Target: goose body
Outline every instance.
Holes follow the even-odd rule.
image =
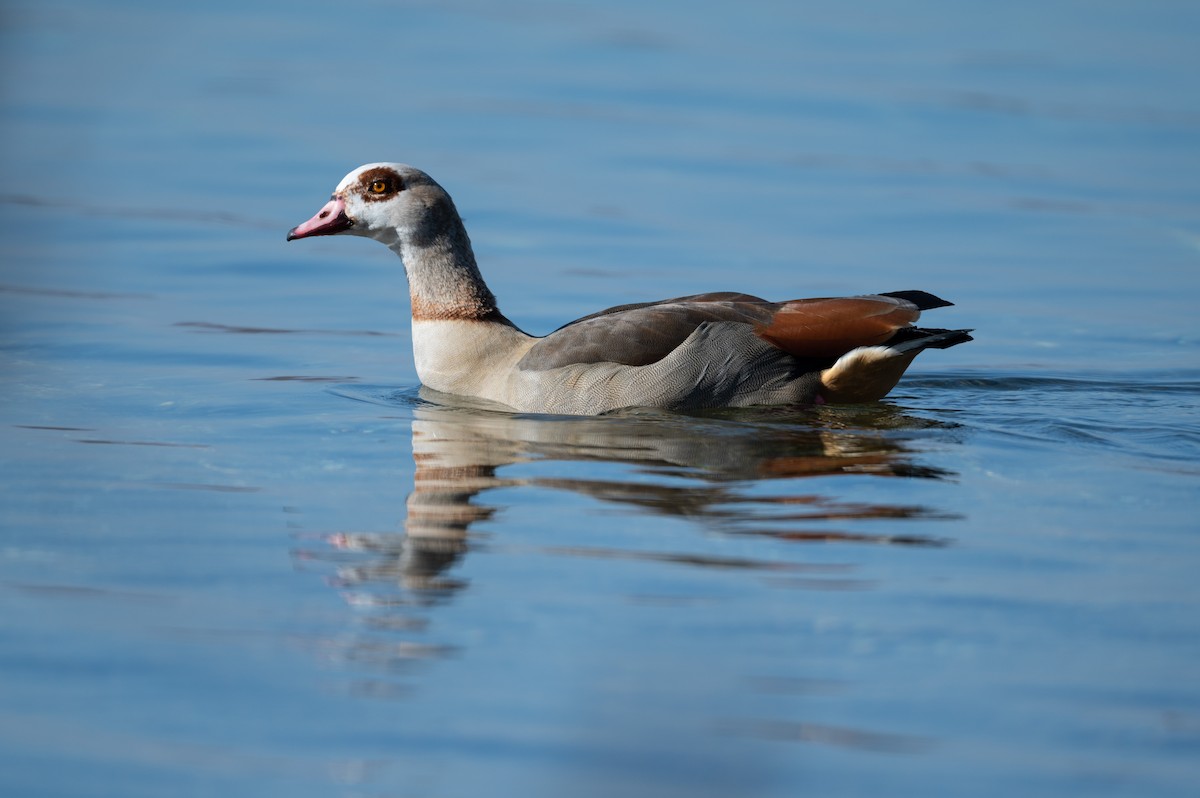
[[[633,406],[688,408],[810,403],[855,403],[879,400],[893,388],[915,356],[926,348],[945,348],[971,340],[968,330],[923,329],[913,326],[922,311],[951,304],[921,290],[873,295],[771,302],[747,294],[720,292],[614,307],[576,320],[541,338],[527,334],[502,315],[478,268],[466,231],[450,196],[426,173],[401,163],[373,163],[358,168],[341,180],[328,203],[311,219],[290,230],[288,240],[334,234],[361,235],[381,241],[402,258],[410,288],[414,361],[421,382],[438,391],[481,398],[524,412],[590,415]]]

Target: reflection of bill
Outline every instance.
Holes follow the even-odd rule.
[[[847,474],[937,479],[945,474],[914,463],[912,454],[891,431],[927,425],[889,406],[716,411],[700,416],[645,409],[601,417],[516,415],[423,389],[422,397],[440,404],[422,404],[413,411],[414,487],[408,498],[404,535],[341,533],[330,539],[339,550],[361,552],[368,561],[340,570],[340,583],[349,588],[384,582],[417,592],[452,592],[466,584],[446,577],[445,572],[466,553],[471,526],[492,516],[498,508],[476,502],[480,494],[497,487],[529,487],[567,490],[651,514],[687,517],[708,529],[730,534],[767,535],[783,539],[858,541],[936,546],[940,539],[923,535],[876,535],[838,530],[830,525],[863,519],[931,517],[925,507],[844,502],[816,492],[769,494],[753,489],[764,481]],[[529,461],[587,461],[634,466],[627,480],[554,477],[504,478],[503,467]],[[598,557],[635,557],[723,567],[779,567],[742,560],[730,562],[699,555],[566,547],[554,553]]]

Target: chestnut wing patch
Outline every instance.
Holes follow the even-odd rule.
[[[859,297],[797,300],[782,303],[768,324],[759,328],[756,334],[774,345],[799,358],[836,358],[857,347],[885,344],[900,330],[908,327],[920,317],[920,311],[915,304],[902,297],[878,295]]]

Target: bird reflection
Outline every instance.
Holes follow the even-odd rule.
[[[722,410],[687,415],[659,410],[632,410],[600,417],[514,415],[422,389],[420,400],[389,394],[382,404],[411,406],[414,483],[407,500],[402,533],[339,532],[325,538],[330,546],[296,553],[303,562],[327,562],[336,569],[332,581],[349,603],[364,610],[359,633],[330,644],[329,656],[368,668],[353,690],[377,698],[404,698],[409,688],[390,677],[418,663],[457,655],[459,648],[430,641],[431,609],[451,600],[469,584],[457,566],[472,550],[612,560],[634,560],[690,568],[738,570],[756,574],[781,589],[870,590],[872,581],[854,578],[854,564],[719,556],[698,551],[666,551],[581,545],[567,534],[560,545],[538,546],[507,536],[487,537],[487,522],[506,504],[503,489],[564,491],[641,516],[683,518],[705,531],[725,535],[769,536],[778,540],[937,546],[944,540],[921,534],[874,534],[862,531],[862,520],[944,518],[923,506],[848,501],[837,477],[939,480],[952,475],[919,462],[911,441],[934,426],[943,441],[951,424],[920,419],[890,405]]]
[[[932,479],[945,478],[945,472],[916,463],[902,432],[932,425],[885,404],[862,408],[769,408],[686,415],[659,410],[633,410],[601,417],[530,416],[502,412],[423,389],[413,420],[414,487],[407,500],[404,533],[337,533],[329,541],[353,562],[343,562],[336,578],[353,603],[436,603],[467,584],[446,574],[470,550],[472,527],[491,518],[497,510],[484,495],[499,487],[528,487],[569,491],[647,514],[684,517],[713,531],[739,535],[766,535],[782,539],[938,545],[941,539],[918,535],[875,535],[841,531],[829,525],[862,519],[935,517],[934,513],[920,506],[842,502],[820,492],[795,492],[796,480],[845,474]],[[630,467],[624,479],[504,476],[506,467],[539,461],[616,463]],[[634,552],[566,547],[560,553],[599,557],[623,556],[677,561],[695,565],[751,567],[752,563],[688,554]],[[769,494],[757,488],[774,481],[788,489]],[[389,585],[402,594],[379,595]]]

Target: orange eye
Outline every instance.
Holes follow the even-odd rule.
[[[387,182],[383,180],[375,180],[370,185],[369,190],[375,194],[381,194],[386,192],[388,188]]]

